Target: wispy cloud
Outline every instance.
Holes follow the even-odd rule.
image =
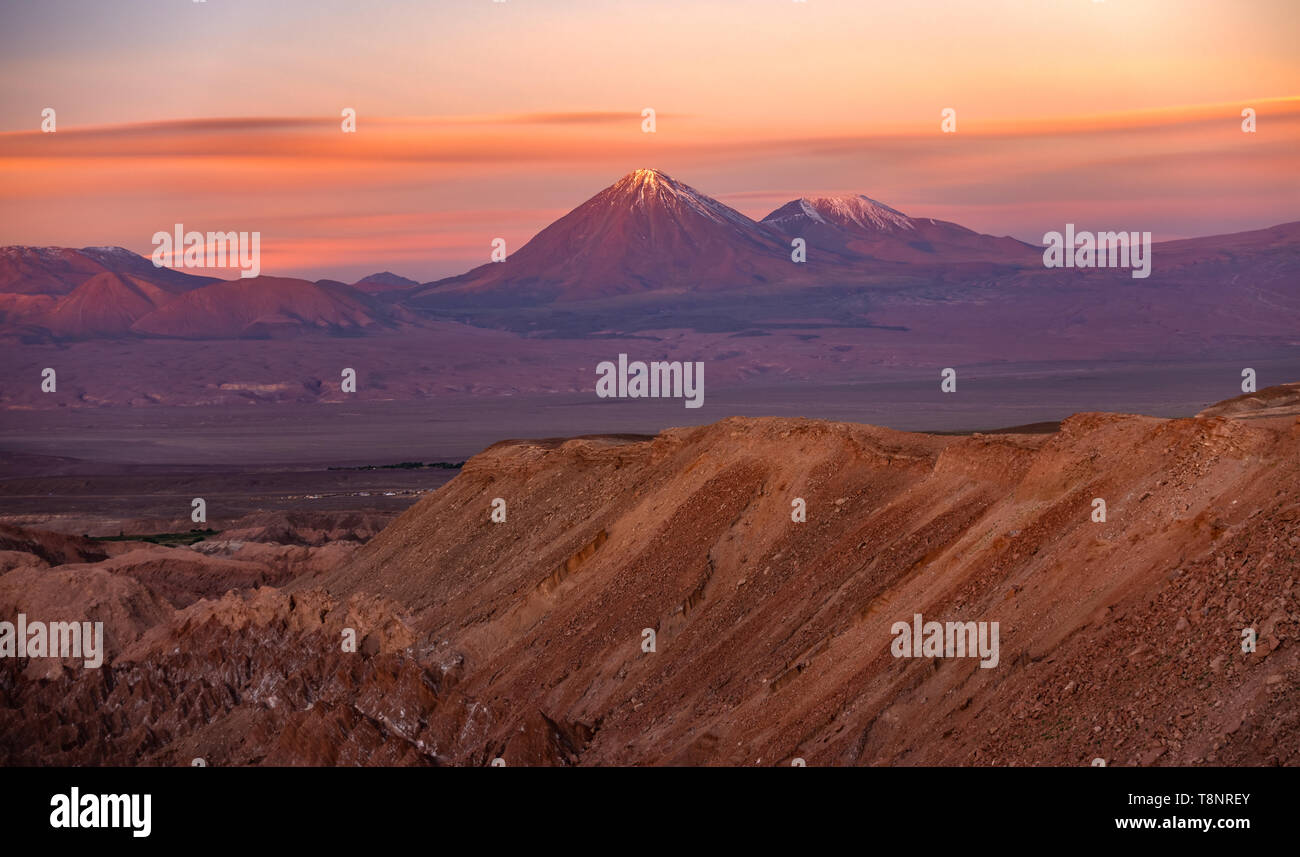
[[[838,133],[792,134],[786,129],[725,127],[699,117],[675,116],[666,133],[642,134],[639,114],[603,111],[413,117],[359,117],[357,134],[341,132],[341,117],[226,117],[0,134],[0,191],[7,242],[76,245],[116,243],[142,251],[160,216],[267,233],[262,253],[296,271],[333,276],[338,264],[383,268],[411,259],[410,274],[423,279],[453,273],[478,260],[492,237],[505,237],[512,248],[622,174],[639,166],[656,166],[757,218],[794,196],[859,191],[916,215],[955,220],[978,230],[1034,239],[1050,224],[1119,218],[1165,237],[1229,231],[1300,219],[1300,98],[1253,99],[1259,131],[1242,134],[1238,103],[1011,122],[963,122],[957,135],[939,134],[937,125],[849,127]]]

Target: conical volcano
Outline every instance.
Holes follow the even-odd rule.
[[[415,303],[435,303],[445,296],[501,297],[504,301],[527,297],[543,301],[575,301],[660,290],[685,291],[704,289],[737,288],[780,280],[793,274],[789,239],[712,198],[655,169],[638,169],[628,174],[543,230],[503,262],[489,263],[460,276],[442,281],[416,293]]]

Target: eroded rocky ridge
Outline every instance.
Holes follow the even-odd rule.
[[[0,579],[0,618],[55,591],[74,606],[79,579],[118,609],[110,667],[32,672],[21,662],[0,664],[0,763],[120,764],[353,764],[508,765],[629,764],[789,765],[978,764],[1151,765],[1300,763],[1297,561],[1300,557],[1300,422],[1295,416],[1171,419],[1094,413],[1072,416],[1055,433],[943,437],[808,420],[736,418],[654,437],[501,442],[362,546],[284,571],[284,578],[199,594],[193,573],[184,599],[168,592],[166,570],[132,577],[129,554],[59,567],[20,566]],[[1000,663],[982,670],[975,659],[894,658],[890,626],[917,613],[928,619],[1000,623]],[[793,499],[807,502],[807,522],[791,521]],[[505,523],[489,518],[495,498],[506,501]],[[1094,498],[1106,500],[1107,521],[1092,521]],[[1255,630],[1256,651],[1242,653],[1242,631]],[[342,651],[345,628],[356,632],[357,652]],[[641,648],[646,628],[655,630],[655,652]]]

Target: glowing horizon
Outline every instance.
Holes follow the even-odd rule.
[[[616,4],[469,3],[439,10],[428,4],[280,3],[271,8],[242,0],[202,4],[52,0],[6,10],[0,94],[0,244],[122,246],[148,256],[150,235],[179,221],[196,230],[261,231],[264,273],[350,281],[382,269],[425,282],[485,263],[493,236],[516,249],[551,222],[634,168],[656,167],[756,219],[799,195],[862,193],[913,216],[951,220],[978,231],[1035,241],[1066,222],[1151,231],[1157,240],[1241,231],[1300,219],[1300,59],[1291,43],[1300,12],[1292,3],[1106,2],[944,4],[870,5],[832,0],[769,4],[630,0]],[[940,110],[957,110],[957,134],[940,133]],[[357,134],[339,130],[344,106],[357,110]],[[57,132],[39,131],[44,107],[57,109]],[[1257,111],[1257,133],[1241,133],[1242,109]],[[657,111],[656,133],[640,131],[644,106]],[[216,38],[229,48],[196,51]]]

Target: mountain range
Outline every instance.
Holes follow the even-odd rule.
[[[794,199],[758,222],[657,170],[638,168],[555,222],[502,262],[488,263],[460,276],[425,285],[409,294],[413,306],[434,308],[480,304],[502,306],[524,303],[560,303],[596,300],[622,295],[677,294],[855,282],[882,273],[907,273],[908,266],[994,261],[1010,266],[1034,264],[1038,250],[1014,239],[981,235],[956,224],[930,219],[912,218],[864,196],[821,197]],[[806,262],[794,263],[792,242],[801,237],[806,243]]]
[[[658,170],[637,169],[574,209],[499,263],[488,263],[459,276],[424,284],[384,271],[350,284],[267,276],[228,282],[155,266],[147,259],[122,248],[0,247],[0,331],[38,339],[70,340],[137,336],[191,339],[244,338],[312,331],[347,334],[388,329],[398,320],[389,305],[395,303],[436,316],[440,310],[506,309],[587,302],[626,295],[666,299],[691,293],[852,284],[874,276],[915,274],[915,268],[988,261],[1010,268],[1034,264],[1038,250],[1017,240],[982,235],[953,223],[910,217],[864,196],[816,197],[793,200],[758,222]],[[792,241],[800,237],[807,243],[806,264],[792,262]],[[419,323],[415,315],[396,313],[404,323]]]
[[[393,348],[460,337],[456,330],[497,330],[517,339],[490,340],[523,355],[518,337],[590,341],[610,337],[641,337],[702,350],[693,336],[709,337],[711,360],[745,354],[735,377],[792,371],[793,352],[773,338],[766,349],[726,347],[722,340],[788,334],[803,342],[845,332],[810,352],[798,371],[816,374],[827,359],[927,365],[937,347],[967,361],[1128,358],[1290,351],[1300,344],[1300,221],[1243,233],[1156,243],[1149,279],[1132,280],[1125,269],[1046,269],[1039,248],[1012,238],[985,235],[944,220],[913,217],[865,195],[811,196],[789,201],[757,221],[658,170],[637,169],[585,201],[500,260],[436,282],[420,283],[385,270],[349,284],[270,276],[225,281],[153,266],[150,260],[122,248],[0,247],[0,344],[141,340],[210,341],[324,336],[393,339]]]
[[[368,278],[354,287],[339,283],[266,276],[226,281],[153,266],[151,261],[122,248],[64,248],[0,247],[0,330],[29,342],[150,337],[185,339],[232,339],[263,338],[312,332],[351,335],[391,328],[410,315],[374,299],[363,287],[382,292],[385,282]]]

